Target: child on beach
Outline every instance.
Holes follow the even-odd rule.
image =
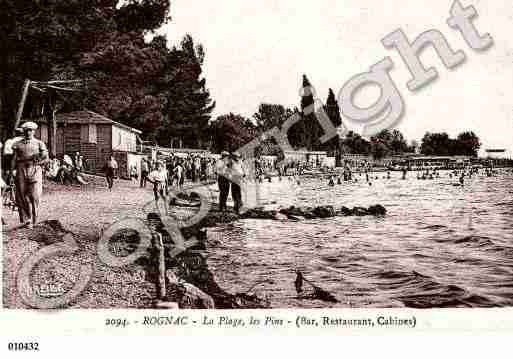
[[[176,179],[177,185],[178,188],[182,188],[184,183],[185,177],[184,171],[185,171],[181,161],[180,162],[179,161],[174,169],[174,178]]]

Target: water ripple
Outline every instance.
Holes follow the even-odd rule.
[[[329,187],[326,179],[303,178],[300,185],[286,180],[263,184],[261,193],[267,208],[294,206],[332,205],[336,207],[368,206],[379,203],[387,207],[388,215],[380,219],[369,217],[343,217],[295,222],[247,220],[209,230],[209,263],[219,277],[220,284],[226,289],[233,291],[243,291],[259,280],[268,279],[272,281],[257,287],[258,293],[268,297],[274,307],[327,307],[325,302],[300,300],[294,291],[295,268],[301,269],[307,278],[333,293],[341,302],[336,306],[369,307],[413,307],[417,308],[513,306],[513,202],[512,197],[513,175],[504,173],[499,177],[476,177],[463,188],[453,186],[447,173],[432,181],[415,180],[413,173],[407,181],[400,180],[400,174],[394,172],[392,180],[374,180],[372,188],[363,181]]]

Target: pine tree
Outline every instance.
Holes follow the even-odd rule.
[[[342,124],[342,120],[340,114],[340,110],[334,93],[332,89],[330,88],[324,109],[328,117],[332,123],[334,127],[338,127]],[[338,135],[328,141],[322,146],[324,150],[328,151],[328,154],[336,157],[336,162],[337,166],[340,166],[341,144],[340,138]]]
[[[323,134],[322,129],[315,115],[315,109],[311,107],[314,103],[314,98],[311,90],[311,85],[306,75],[303,75],[302,82],[302,95],[300,104],[301,114],[301,120],[291,127],[289,131],[289,140],[292,146],[298,149],[303,148],[310,150],[320,149],[320,138]]]
[[[163,75],[164,80],[161,84],[164,90],[161,95],[165,96],[166,103],[163,110],[164,120],[159,128],[158,140],[161,144],[165,145],[170,143],[171,138],[180,138],[184,147],[207,147],[208,136],[206,132],[211,113],[215,106],[206,87],[206,80],[201,77],[205,53],[201,45],[195,46],[193,39],[189,34],[183,38],[180,49],[173,48],[167,56],[168,60]]]
[[[322,128],[317,120],[313,106],[314,104],[314,99],[311,84],[306,75],[303,75],[303,79],[302,83],[303,89],[303,95],[301,99],[301,107],[303,119],[303,135],[305,147],[309,150],[318,150],[320,146],[320,138],[322,135]]]
[[[326,112],[333,125],[336,127],[340,126],[342,124],[342,120],[340,114],[340,109],[337,102],[335,95],[332,89],[330,88],[326,102],[325,109]]]

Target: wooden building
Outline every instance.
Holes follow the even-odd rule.
[[[91,111],[84,110],[56,115],[57,124],[56,137],[56,155],[60,160],[66,154],[73,158],[78,151],[83,157],[84,171],[93,174],[102,174],[103,168],[111,155],[117,160],[119,168],[119,176],[123,178],[129,178],[129,170],[133,165],[140,171],[140,163],[142,155],[137,153],[137,138],[141,131],[114,121]],[[49,136],[47,122],[38,120],[39,126],[35,136],[48,145]]]
[[[322,166],[326,160],[327,156],[327,152],[323,151],[315,151],[300,150],[296,151],[284,151],[285,161],[295,161],[306,162],[314,166]]]

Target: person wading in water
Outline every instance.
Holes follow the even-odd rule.
[[[45,144],[41,141],[34,138],[34,133],[38,126],[33,122],[26,122],[21,126],[25,137],[12,145],[15,157],[16,175],[15,179],[16,187],[16,202],[18,207],[20,222],[30,228],[37,222],[38,209],[42,193],[43,171],[41,166],[42,162],[48,160],[48,152]]]

